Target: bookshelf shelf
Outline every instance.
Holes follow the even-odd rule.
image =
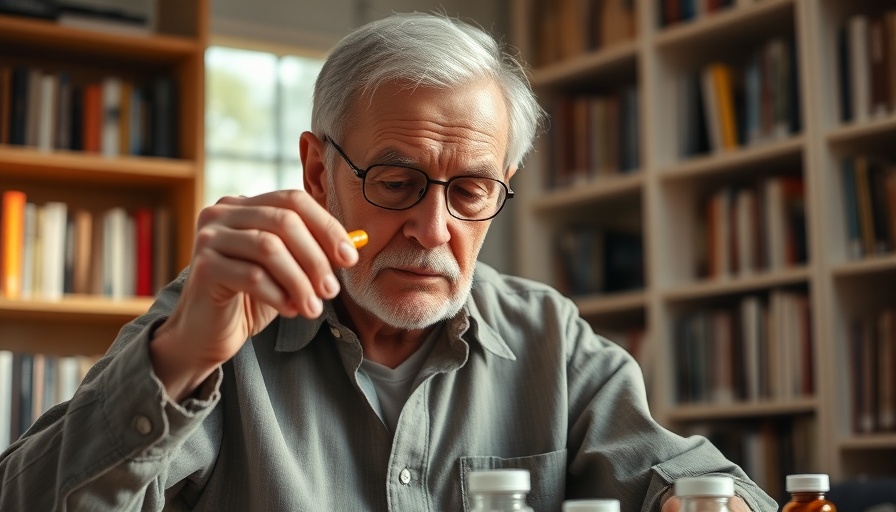
[[[76,320],[86,322],[92,321],[125,323],[147,311],[152,302],[151,298],[138,298],[116,299],[85,295],[68,295],[58,300],[18,299],[19,300],[0,299],[0,318],[13,319],[33,319],[51,322],[61,320]]]
[[[869,26],[886,18],[896,23],[896,6],[870,0],[733,0],[714,12],[707,2],[694,2],[696,13],[688,22],[678,0],[620,0],[617,5],[634,5],[638,28],[635,41],[555,61],[531,72],[536,91],[555,118],[519,178],[517,273],[564,288],[571,281],[562,264],[578,267],[581,261],[554,249],[570,229],[584,223],[601,229],[622,227],[643,238],[644,286],[639,291],[617,296],[575,296],[574,300],[597,333],[645,332],[651,360],[671,362],[646,368],[654,414],[670,430],[712,433],[715,426],[739,427],[748,438],[764,437],[756,428],[788,430],[780,436],[811,445],[790,461],[794,472],[827,472],[836,480],[891,469],[896,450],[892,434],[843,438],[856,388],[847,376],[857,356],[849,350],[859,322],[887,322],[896,304],[896,239],[885,243],[883,227],[896,215],[888,198],[896,163],[896,88],[892,88],[889,107],[870,106],[866,122],[840,124],[844,113],[855,115],[862,96],[847,103],[840,83],[855,72],[840,73],[844,30],[856,16],[866,16]],[[567,112],[549,109],[569,98],[599,94],[619,85],[637,92],[638,173],[556,189],[549,185],[569,183],[571,177],[590,174],[565,161],[601,162],[600,158],[582,159],[580,145],[564,143],[592,133],[569,122]],[[727,338],[728,321],[735,335],[750,341],[755,353],[740,345],[731,364],[740,364],[753,381],[769,388],[760,392],[736,382],[738,396],[812,396],[794,401],[715,405],[683,405],[680,401],[703,399],[704,376],[686,374],[673,363],[681,347],[714,347]],[[526,59],[546,53],[534,36],[540,27],[531,14],[560,1],[522,0],[513,4],[517,43]],[[762,373],[746,357],[776,357],[776,367]],[[799,376],[799,389],[782,390],[764,379],[784,379]],[[867,165],[867,175],[851,177],[849,163]],[[864,195],[844,195],[844,184],[851,184]],[[690,351],[695,360],[724,353]],[[859,252],[874,255],[850,261]],[[896,36],[888,48],[896,55]]]
[[[125,156],[112,158],[94,154],[87,154],[82,152],[57,150],[43,151],[31,147],[7,146],[0,145],[0,176],[10,176],[17,175],[37,179],[64,180],[87,183],[95,182],[108,183],[112,182],[142,184],[156,183],[161,184],[194,179],[199,173],[195,161],[150,157],[133,157]]]
[[[659,175],[665,180],[671,181],[742,170],[754,172],[757,166],[778,167],[778,168],[799,166],[805,144],[804,137],[798,135],[783,141],[769,143],[741,149],[724,152],[718,152],[707,156],[690,159],[658,171]]]
[[[646,306],[647,298],[644,291],[618,292],[617,293],[585,296],[576,298],[575,301],[582,315],[586,317],[611,316],[611,315],[632,313],[643,311]]]
[[[162,34],[139,36],[109,33],[62,26],[52,21],[34,19],[4,15],[0,15],[0,40],[20,45],[26,45],[32,50],[51,49],[69,54],[88,52],[98,55],[136,59],[152,62],[165,62],[177,58],[188,58],[193,57],[204,48],[203,43],[195,38]]]
[[[690,46],[695,44],[718,43],[729,46],[733,40],[741,41],[758,32],[766,32],[770,26],[778,26],[792,21],[793,0],[764,0],[747,6],[724,9],[706,16],[695,21],[676,24],[662,30],[655,36],[655,44],[661,51],[672,50],[678,51],[680,46]]]
[[[896,432],[889,434],[869,434],[858,436],[852,436],[840,440],[839,445],[841,449],[855,451],[878,450],[882,449],[889,450],[896,448]]]
[[[633,172],[615,176],[601,177],[579,185],[559,188],[550,191],[537,198],[533,203],[533,208],[540,211],[546,211],[563,209],[580,206],[584,204],[598,200],[604,200],[637,195],[643,186],[644,177],[643,173]]]
[[[682,302],[709,299],[725,295],[741,294],[775,287],[799,285],[808,282],[810,275],[809,267],[797,267],[780,271],[764,273],[742,277],[734,276],[727,278],[714,279],[677,287],[662,292],[662,299],[667,302]]]
[[[881,117],[867,122],[857,123],[852,123],[835,128],[827,134],[827,142],[832,145],[837,146],[842,146],[858,142],[867,142],[870,138],[872,142],[886,137],[891,140],[896,132],[896,115],[890,115],[885,117]]]
[[[679,405],[669,413],[669,420],[677,422],[700,422],[709,420],[759,418],[760,417],[813,414],[817,406],[817,400],[812,397],[807,399],[777,402],[761,402],[718,404]]]
[[[872,274],[890,274],[896,271],[896,254],[889,254],[885,255],[870,256],[860,260],[836,265],[831,270],[833,278],[843,278],[859,276],[864,276]]]
[[[539,88],[576,84],[581,80],[599,75],[611,75],[619,73],[634,73],[637,61],[637,44],[634,40],[615,44],[602,49],[540,68],[531,72],[531,80],[534,87]]]

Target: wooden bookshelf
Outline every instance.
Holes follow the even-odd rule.
[[[892,97],[889,113],[842,122],[838,63],[838,30],[855,14],[874,18],[890,8],[871,0],[732,0],[729,6],[663,26],[660,22],[664,0],[633,0],[638,29],[634,38],[534,67],[530,79],[548,112],[558,97],[603,93],[625,86],[637,87],[639,164],[633,172],[555,187],[545,175],[557,171],[552,130],[575,131],[555,118],[513,184],[517,194],[517,272],[527,277],[557,284],[556,234],[569,224],[587,222],[601,227],[633,229],[642,235],[644,287],[619,293],[596,292],[572,297],[597,332],[621,332],[628,329],[648,332],[651,353],[648,380],[652,411],[661,423],[674,431],[712,433],[715,428],[731,429],[733,424],[770,422],[790,428],[793,439],[805,438],[788,470],[829,473],[834,481],[862,474],[893,473],[891,461],[896,455],[896,440],[891,432],[854,433],[849,341],[852,322],[863,314],[896,307],[896,249],[855,258],[849,251],[841,166],[845,157],[867,155],[896,163],[896,97]],[[676,396],[679,323],[683,316],[724,306],[736,308],[747,297],[765,301],[779,292],[804,296],[809,309],[811,393],[777,398],[679,403]],[[732,66],[735,78],[749,74],[748,63],[777,40],[793,45],[791,73],[797,77],[782,131],[754,140],[741,135],[734,148],[708,147],[697,153],[684,153],[681,132],[693,123],[682,118],[682,77],[718,62]],[[804,241],[807,258],[720,276],[707,276],[700,269],[708,234],[706,202],[713,193],[731,185],[737,190],[777,177],[802,180],[801,219]],[[524,0],[513,6],[514,42],[525,57],[538,55],[538,43],[531,35],[542,19],[533,13],[535,4],[543,11],[551,2]],[[797,342],[786,335],[775,337],[777,343]],[[777,490],[784,484],[775,480],[769,487]]]
[[[164,208],[170,212],[170,236],[171,260],[169,280],[190,262],[194,225],[202,199],[204,156],[204,54],[208,37],[209,1],[199,0],[184,3],[172,0],[157,2],[156,27],[149,35],[131,35],[59,25],[55,21],[0,14],[0,68],[27,67],[50,73],[66,72],[74,84],[95,81],[113,75],[136,81],[167,77],[175,84],[176,95],[172,112],[177,129],[174,158],[133,155],[123,152],[115,156],[71,149],[39,148],[32,145],[0,144],[0,190],[22,190],[31,202],[61,201],[73,208],[89,209],[96,214],[116,206],[130,210],[137,207]],[[58,299],[46,299],[38,294],[25,298],[0,299],[0,349],[61,355],[98,355],[106,350],[123,324],[146,311],[153,297],[127,297],[116,299],[99,295],[65,295]]]

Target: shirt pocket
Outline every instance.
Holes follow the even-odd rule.
[[[460,458],[460,476],[463,499],[464,511],[469,512],[473,509],[469,499],[467,484],[468,474],[472,471],[496,469],[526,469],[530,472],[531,489],[527,496],[527,504],[537,512],[546,511],[552,512],[560,510],[565,493],[565,482],[567,470],[567,449],[547,453],[521,457],[509,458],[504,458],[492,456],[466,456]]]

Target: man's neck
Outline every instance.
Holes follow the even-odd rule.
[[[396,328],[385,323],[374,315],[357,305],[342,293],[334,302],[335,309],[341,320],[357,334],[366,359],[394,369],[406,360],[418,350],[436,326],[421,329],[411,330]]]

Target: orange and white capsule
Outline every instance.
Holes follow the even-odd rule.
[[[348,237],[349,236],[355,248],[359,249],[367,244],[369,240],[366,231],[362,230],[356,230],[348,233]]]

